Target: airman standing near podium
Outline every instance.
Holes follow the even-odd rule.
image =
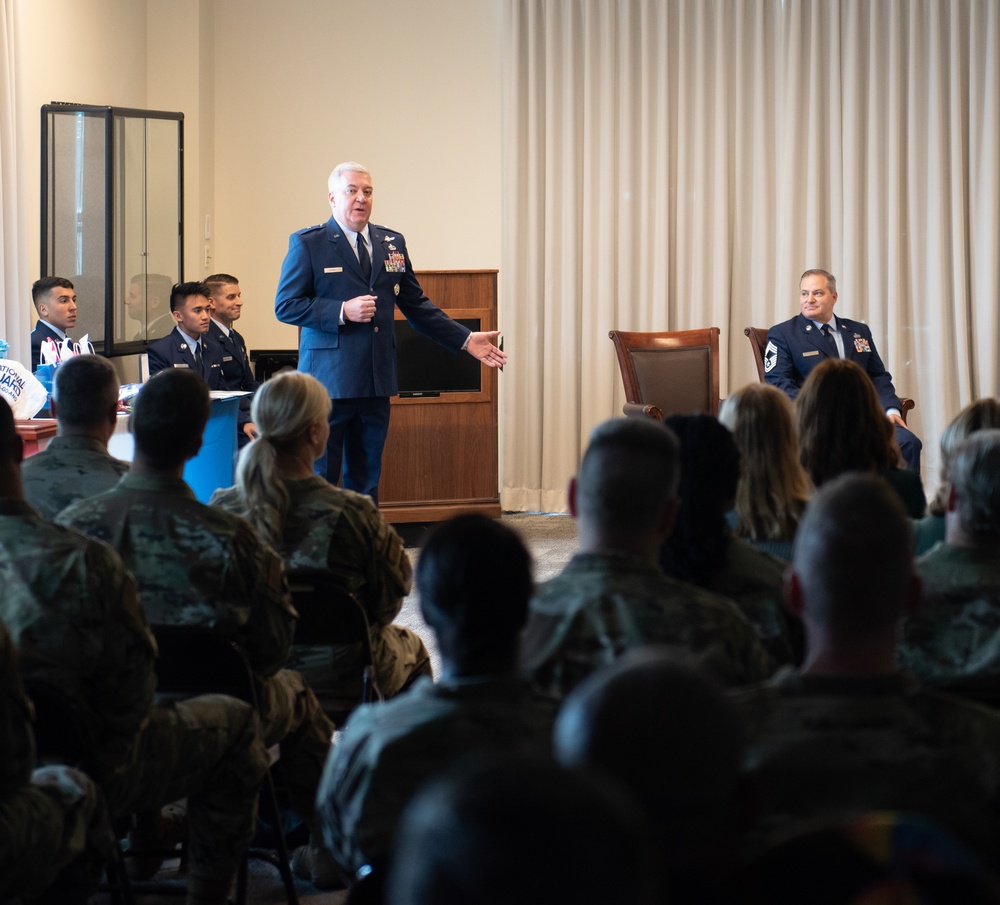
[[[451,319],[427,298],[414,274],[403,235],[388,228],[369,223],[374,189],[369,171],[359,163],[347,162],[335,167],[327,183],[332,214],[328,222],[292,233],[276,293],[275,312],[279,321],[301,327],[299,369],[316,377],[327,389],[333,402],[327,455],[316,461],[316,472],[337,485],[343,464],[343,487],[371,496],[377,504],[382,455],[389,424],[390,397],[398,394],[393,302],[416,331],[455,353],[464,350],[490,367],[503,367],[507,355],[494,345],[500,332],[472,332]]]
[[[908,467],[919,474],[922,441],[906,427],[901,415],[901,404],[894,388],[891,375],[886,369],[878,353],[869,327],[861,322],[833,316],[833,309],[838,297],[835,277],[823,269],[809,269],[800,278],[800,315],[770,328],[764,356],[765,380],[795,399],[806,378],[816,365],[830,357],[848,358],[860,365],[872,380],[887,415],[895,426],[896,438]]]

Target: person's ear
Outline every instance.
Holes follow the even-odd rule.
[[[956,512],[957,496],[954,484],[949,484],[947,506],[946,508],[948,512]]]
[[[567,491],[569,513],[575,520],[578,516],[577,496],[578,490],[577,479],[574,475],[569,481]]]

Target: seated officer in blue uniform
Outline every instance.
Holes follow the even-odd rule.
[[[32,299],[39,317],[30,336],[31,344],[31,369],[34,374],[40,363],[40,354],[41,346],[45,339],[52,339],[57,346],[68,337],[66,332],[74,327],[77,319],[77,299],[73,283],[67,279],[59,277],[45,277],[36,281],[32,286]]]
[[[222,349],[208,335],[211,318],[208,286],[202,282],[186,282],[173,285],[170,296],[170,309],[176,325],[168,335],[151,344],[147,351],[150,376],[166,368],[184,368],[193,370],[204,378],[210,390],[224,390],[222,367]]]
[[[235,330],[234,323],[240,318],[243,302],[237,278],[229,274],[219,273],[207,277],[204,282],[210,290],[211,318],[208,336],[219,345],[222,351],[222,379],[224,388],[231,391],[242,391],[255,392],[259,385],[252,372],[244,338]],[[237,421],[237,440],[240,448],[256,437],[257,431],[251,420],[251,405],[253,396],[241,397]]]
[[[908,468],[919,473],[922,443],[918,437],[908,430],[901,416],[901,404],[893,386],[891,374],[887,371],[876,349],[870,329],[863,323],[834,316],[833,309],[838,297],[835,277],[825,270],[811,269],[804,272],[800,280],[800,315],[770,328],[764,356],[765,381],[784,392],[794,401],[806,378],[815,366],[829,357],[849,358],[860,365],[872,380],[887,415],[894,424],[897,440]]]

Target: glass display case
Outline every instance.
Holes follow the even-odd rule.
[[[142,353],[148,342],[166,335],[174,327],[169,308],[170,286],[183,280],[183,113],[61,103],[42,106],[41,275],[66,277],[75,284],[78,312],[74,340],[88,333],[96,351],[112,356]]]

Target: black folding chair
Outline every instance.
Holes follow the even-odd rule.
[[[26,690],[34,705],[35,713],[34,731],[37,759],[40,765],[62,764],[78,768],[90,776],[95,777],[95,747],[89,728],[76,703],[59,687],[41,678],[25,676]],[[116,833],[111,857],[105,869],[107,891],[114,905],[136,905],[130,879],[124,867],[124,853]]]
[[[198,627],[157,625],[153,627],[159,651],[157,692],[180,697],[189,697],[211,693],[223,693],[250,703],[260,713],[255,678],[245,655],[235,642],[207,628]],[[253,848],[245,855],[237,880],[237,905],[246,905],[249,856],[266,861],[277,867],[281,876],[289,905],[298,905],[298,901],[271,770],[265,775],[260,794],[260,809],[273,829],[276,851]]]
[[[371,626],[362,604],[349,592],[339,585],[326,573],[301,571],[288,574],[288,579],[294,605],[299,614],[290,668],[302,670],[324,710],[339,727],[356,705],[382,699],[374,665]],[[356,655],[359,695],[345,698],[343,690],[323,687],[303,665],[311,658],[329,658],[331,663],[346,646],[353,660]]]

